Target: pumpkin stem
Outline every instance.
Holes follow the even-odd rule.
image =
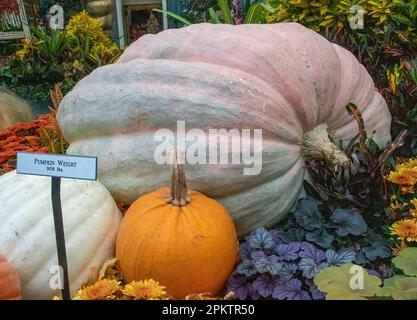
[[[177,151],[172,152],[171,171],[171,183],[170,194],[166,197],[166,202],[179,207],[185,206],[191,202],[191,200],[187,192],[186,180],[185,169],[184,161],[178,161],[184,159],[184,154]]]
[[[350,159],[343,150],[332,141],[330,137],[327,124],[323,123],[304,134],[304,136],[301,145],[301,151],[302,155],[305,160],[324,160],[336,169],[339,167],[348,167],[350,163]]]

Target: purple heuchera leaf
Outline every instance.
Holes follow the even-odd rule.
[[[304,241],[301,245],[299,255],[302,258],[309,258],[313,260],[314,262],[319,263],[327,258],[325,254],[324,251],[321,250],[317,248],[313,245],[309,243],[305,242]]]
[[[316,285],[314,284],[313,280],[307,279],[305,282],[305,284],[309,286],[309,290],[312,298],[314,300],[324,300],[325,298],[325,294],[319,290],[318,289]]]
[[[279,244],[274,248],[274,252],[276,253],[279,259],[279,261],[291,261],[299,259],[298,252],[300,249],[300,243],[296,242],[293,243],[285,244]]]
[[[324,300],[325,298],[325,294],[323,292],[319,291],[317,287],[316,286],[314,287],[310,287],[310,293],[313,301],[314,300]]]
[[[305,257],[300,260],[300,261],[298,265],[299,269],[303,271],[303,276],[308,279],[311,279],[318,273],[323,269],[328,266],[328,264],[323,262],[320,263],[316,263],[312,258]]]
[[[382,278],[381,274],[377,271],[372,269],[366,269],[368,274],[374,276],[378,276],[376,277]]]
[[[227,283],[227,291],[229,292],[233,292],[235,296],[235,298],[239,300],[243,300],[247,298],[249,294],[249,290],[251,286],[251,284],[247,282],[246,276],[234,274],[229,279]]]
[[[251,257],[252,250],[248,245],[247,243],[241,243],[239,247],[239,254],[242,259],[250,259]]]
[[[281,231],[280,231],[276,229],[271,229],[273,230],[269,230],[269,232],[275,244],[279,244],[282,243],[283,239],[282,240],[282,235]]]
[[[271,296],[275,288],[279,283],[279,279],[266,275],[260,275],[254,280],[253,284],[253,288],[260,296],[265,298]]]
[[[252,260],[256,260],[264,258],[266,258],[267,255],[263,251],[257,250],[258,251],[253,251],[250,256]]]
[[[278,284],[275,288],[272,294],[272,297],[276,299],[283,300],[311,300],[311,297],[307,291],[303,290],[302,289],[302,283],[300,280],[296,279],[292,279],[288,281],[283,283]]]
[[[244,259],[238,266],[236,270],[237,273],[244,275],[247,277],[249,277],[253,275],[257,272],[256,268],[250,259]]]
[[[252,232],[247,240],[250,248],[257,250],[261,250],[270,249],[274,246],[274,241],[271,235],[265,228],[261,227]]]
[[[266,255],[264,252],[260,251],[256,251],[251,254],[252,259],[252,262],[256,269],[259,273],[268,273],[272,275],[277,275],[279,270],[281,267],[281,265],[277,256],[275,255]]]
[[[235,296],[235,298],[239,300],[252,299],[258,299],[259,295],[253,287],[251,283],[247,281],[246,277],[242,275],[234,274],[229,279],[227,283],[227,291],[229,292],[233,292]]]
[[[344,264],[350,263],[355,259],[356,255],[354,251],[350,250],[346,250],[338,253],[331,249],[328,249],[325,254],[326,256],[327,263],[331,266],[340,266]]]
[[[291,279],[296,272],[297,272],[298,268],[297,264],[295,263],[282,262],[281,265],[281,267],[278,272],[278,276],[283,280],[285,280],[287,281]]]

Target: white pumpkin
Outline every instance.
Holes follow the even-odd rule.
[[[17,269],[21,282],[23,299],[50,299],[56,295],[60,295],[60,290],[51,289],[49,283],[51,278],[50,267],[58,265],[51,198],[50,192],[51,186],[51,178],[25,175],[18,175],[13,171],[0,177],[0,252],[7,256],[10,263]],[[72,293],[84,282],[90,279],[91,274],[90,267],[100,267],[103,262],[114,254],[116,236],[122,215],[107,189],[100,182],[62,179],[61,188],[62,208],[64,224],[69,274],[70,286]]]

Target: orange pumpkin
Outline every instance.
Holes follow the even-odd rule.
[[[0,300],[17,300],[21,299],[21,292],[20,281],[16,271],[6,259],[4,256],[0,255]]]
[[[123,277],[127,281],[140,280],[152,278],[158,281],[166,287],[169,294],[174,298],[179,299],[193,293],[207,293],[212,296],[218,294],[233,269],[237,256],[237,238],[236,229],[232,219],[225,208],[216,201],[196,191],[191,190],[187,191],[185,179],[184,165],[178,164],[176,154],[171,170],[171,189],[163,188],[143,196],[134,202],[126,213],[119,230],[116,247],[116,254]]]

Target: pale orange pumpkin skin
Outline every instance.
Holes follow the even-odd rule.
[[[208,293],[214,297],[221,290],[225,282],[233,270],[237,257],[237,236],[234,224],[226,209],[216,201],[196,191],[187,190],[192,202],[181,208],[165,202],[170,190],[166,188],[162,188],[156,191],[143,196],[134,202],[127,212],[120,227],[116,246],[116,253],[123,276],[126,281],[147,279],[151,278],[166,286],[168,294],[175,298],[180,299],[191,293]]]
[[[17,273],[10,263],[6,259],[4,256],[0,255],[0,300],[21,300],[21,290],[20,281]]]

